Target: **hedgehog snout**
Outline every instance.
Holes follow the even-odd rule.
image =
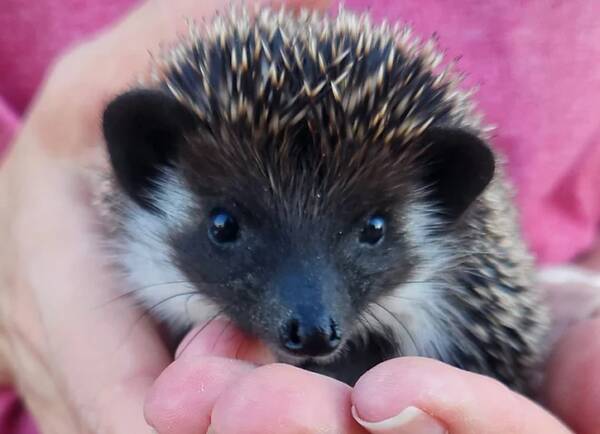
[[[296,355],[314,357],[328,355],[335,351],[338,347],[341,341],[341,331],[338,322],[331,316],[322,310],[314,309],[314,306],[303,306],[280,324],[279,334],[281,345],[288,351]]]
[[[336,351],[343,340],[344,328],[345,308],[349,306],[344,297],[337,273],[323,264],[306,264],[302,265],[298,262],[284,265],[274,277],[268,297],[273,301],[271,313],[271,333],[281,350],[291,355],[303,357],[318,357],[330,355]]]

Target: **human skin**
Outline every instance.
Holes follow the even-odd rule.
[[[434,429],[444,426],[452,433],[569,433],[552,415],[490,380],[424,359],[395,360],[381,365],[364,376],[353,390],[338,382],[288,366],[270,363],[267,351],[232,328],[222,334],[224,324],[216,322],[195,337],[174,363],[151,323],[132,305],[117,299],[125,284],[109,273],[94,234],[96,218],[90,200],[96,186],[89,169],[103,166],[99,121],[104,104],[124,88],[148,65],[148,50],[155,50],[161,41],[170,40],[185,26],[181,16],[201,17],[212,14],[220,0],[155,0],[145,3],[113,27],[70,51],[53,66],[5,162],[0,167],[0,346],[0,379],[17,387],[44,433],[149,433],[142,409],[146,398],[146,419],[162,434],[197,433],[207,429],[209,420],[218,434],[271,433],[366,432],[352,417],[351,405],[364,420],[373,421],[394,415],[408,404],[436,417],[431,421],[421,413],[413,422]],[[599,408],[598,383],[580,368],[600,362],[600,349],[591,337],[600,330],[596,319],[581,323],[562,338],[550,365],[546,397],[553,409],[582,433],[596,433],[600,422],[593,409]],[[325,7],[325,3],[314,0],[306,6]],[[573,395],[571,384],[584,385]],[[506,428],[522,426],[520,432]],[[370,432],[385,432],[375,426]],[[431,389],[446,384],[455,386]]]

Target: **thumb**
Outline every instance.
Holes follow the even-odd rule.
[[[162,434],[182,434],[206,432],[211,423],[213,407],[222,393],[253,369],[255,365],[234,359],[240,359],[258,362],[262,360],[267,361],[268,354],[257,340],[249,338],[236,328],[229,320],[215,319],[190,331],[177,350],[176,359],[159,377],[154,384],[145,402],[145,414],[147,422]]]
[[[357,421],[372,434],[472,434],[567,434],[571,432],[555,418],[534,403],[511,391],[500,383],[487,377],[463,371],[433,360],[420,358],[399,358],[384,363],[371,370],[360,379],[353,392],[354,415]]]
[[[275,358],[265,345],[257,339],[247,335],[237,328],[230,320],[220,319],[215,319],[203,325],[198,326],[189,332],[180,344],[176,352],[175,359],[186,358],[195,358],[201,356],[211,356],[242,360],[251,362],[257,364],[263,364],[275,362]]]

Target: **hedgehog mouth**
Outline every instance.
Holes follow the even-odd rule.
[[[276,357],[278,361],[284,363],[296,366],[302,366],[308,364],[312,364],[320,366],[325,366],[334,363],[344,356],[348,347],[352,342],[351,338],[342,339],[342,340],[336,349],[325,355],[312,356],[295,354],[284,349],[277,345],[268,345]]]
[[[380,347],[374,348],[364,344],[360,339],[348,339],[340,345],[338,349],[332,353],[326,356],[310,357],[305,357],[291,356],[287,353],[280,350],[276,351],[279,356],[279,361],[285,363],[338,380],[352,387],[362,377],[364,373],[383,361],[395,356],[395,353],[389,352],[382,352]]]

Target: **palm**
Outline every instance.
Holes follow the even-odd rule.
[[[37,168],[37,176],[19,179],[21,201],[12,203],[14,222],[2,228],[11,228],[7,251],[16,253],[11,257],[10,273],[19,283],[10,287],[13,314],[8,323],[14,333],[9,336],[14,365],[28,368],[17,370],[17,382],[23,390],[40,390],[36,395],[27,396],[41,426],[48,432],[70,432],[80,427],[109,426],[112,419],[121,419],[119,427],[126,432],[147,432],[140,404],[152,381],[168,363],[168,355],[148,321],[136,321],[141,315],[129,304],[108,302],[117,289],[99,260],[102,256],[93,237],[91,207],[81,201],[81,190],[72,186],[85,187],[84,180],[79,179],[75,161],[57,171],[42,152],[33,157],[31,153],[27,157]],[[80,408],[92,408],[100,406],[102,412],[80,413]],[[59,258],[52,252],[61,252]]]

